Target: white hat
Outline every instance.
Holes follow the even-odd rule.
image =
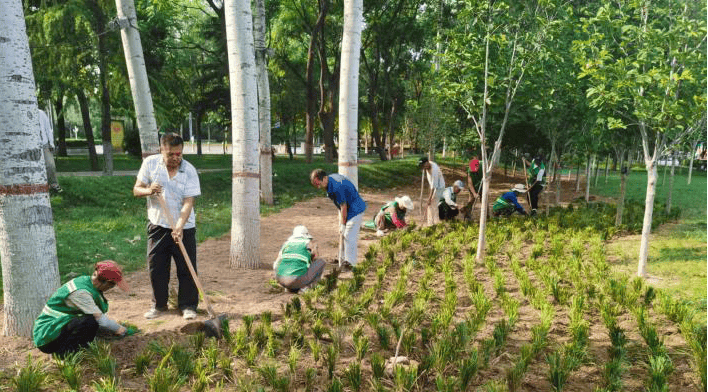
[[[522,184],[517,184],[510,190],[515,191],[520,193],[524,193],[527,191],[525,186]]]
[[[399,205],[403,207],[407,210],[412,210],[414,209],[414,205],[410,197],[406,195],[401,197],[396,197],[395,200]]]
[[[291,237],[296,238],[307,238],[312,239],[312,237],[309,233],[308,229],[303,225],[298,225],[293,229],[293,233]]]
[[[453,184],[453,186],[456,186],[461,189],[464,189],[464,183],[460,180],[456,180]]]

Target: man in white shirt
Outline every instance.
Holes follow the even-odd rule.
[[[135,197],[147,197],[148,231],[148,263],[153,294],[153,307],[145,314],[145,318],[152,319],[163,315],[167,308],[171,261],[174,258],[179,283],[178,294],[178,307],[185,319],[195,319],[199,297],[197,288],[177,243],[181,241],[186,249],[196,272],[197,267],[196,254],[196,232],[194,207],[195,197],[201,194],[198,174],[193,165],[182,159],[183,139],[177,134],[169,133],[162,136],[160,147],[161,153],[144,158],[133,191]],[[176,227],[170,227],[157,198],[163,195]]]
[[[443,192],[443,197],[440,201],[438,205],[438,211],[440,220],[451,220],[455,218],[459,213],[459,207],[456,202],[456,197],[464,187],[463,181],[458,180],[454,182],[453,186],[446,188]]]
[[[430,210],[432,206],[437,204],[441,198],[445,187],[445,183],[443,175],[439,167],[435,162],[429,161],[427,157],[421,157],[418,162],[418,166],[421,170],[425,171],[426,177],[430,187],[430,192],[426,203],[427,209],[428,223],[433,224],[437,223],[437,219],[435,218],[435,214],[431,214]]]
[[[47,115],[43,110],[39,109],[38,112],[40,128],[40,144],[42,148],[45,162],[48,183],[50,187],[50,190],[60,193],[64,190],[59,186],[56,173],[56,168],[53,154],[54,148],[54,141],[53,130],[51,122]]]

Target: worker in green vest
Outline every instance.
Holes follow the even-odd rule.
[[[542,156],[538,155],[530,162],[526,161],[526,159],[522,158],[524,164],[528,166],[527,172],[528,176],[528,182],[529,186],[528,191],[531,207],[530,215],[537,215],[538,201],[539,194],[542,192],[546,185],[546,168]]]
[[[273,265],[275,271],[276,281],[282,286],[292,293],[297,293],[313,286],[319,281],[324,270],[325,264],[324,260],[316,258],[317,254],[317,248],[312,243],[312,237],[305,226],[299,225],[294,228],[293,233],[286,241],[281,248],[277,258]]]
[[[94,271],[91,276],[79,276],[69,281],[62,286],[50,297],[41,313],[35,321],[33,331],[33,341],[40,351],[61,356],[87,346],[95,337],[100,327],[118,336],[125,336],[134,334],[138,331],[133,328],[127,328],[110,319],[106,315],[108,308],[108,302],[104,296],[104,292],[116,286],[120,287],[123,291],[128,291],[128,286],[123,278],[121,269],[115,261],[105,260],[95,264]]]
[[[375,217],[374,222],[377,230],[376,235],[380,237],[384,235],[385,231],[398,229],[407,226],[406,217],[406,212],[413,210],[414,206],[410,197],[406,195],[401,197],[397,197],[392,201],[387,202],[379,211]]]

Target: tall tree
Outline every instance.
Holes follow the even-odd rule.
[[[259,247],[260,233],[259,198],[259,161],[258,146],[259,138],[257,88],[255,66],[254,41],[250,3],[238,0],[227,0],[224,4],[226,24],[226,31],[229,65],[229,76],[231,95],[232,141],[232,223],[231,232],[230,263],[232,267],[256,269],[260,267]]]
[[[344,7],[344,27],[341,54],[342,58],[341,62],[342,66],[340,80],[339,124],[340,128],[339,136],[340,148],[338,163],[338,172],[351,180],[355,187],[358,187],[357,155],[358,145],[358,103],[359,63],[361,43],[361,35],[363,24],[363,0],[345,0]]]
[[[0,248],[4,293],[4,335],[30,337],[34,320],[50,296],[60,286],[52,211],[49,199],[47,177],[40,145],[38,110],[35,94],[35,85],[28,40],[21,1],[14,0],[0,0],[0,65],[0,126],[0,172],[4,174],[0,178]]]
[[[706,52],[705,39],[706,35],[705,12],[699,3],[687,0],[616,1],[612,4],[604,4],[595,12],[588,15],[582,26],[584,38],[576,42],[576,60],[581,69],[580,77],[587,77],[591,84],[587,92],[592,106],[602,111],[602,118],[611,129],[619,128],[639,132],[647,175],[647,186],[644,217],[637,272],[638,276],[645,276],[646,272],[657,177],[657,160],[667,152],[667,140],[678,141],[691,134],[683,123],[693,121],[705,112],[706,100]]]
[[[271,137],[271,129],[270,92],[267,66],[266,27],[265,4],[264,0],[256,0],[256,16],[254,19],[254,31],[255,59],[257,71],[258,101],[258,108],[260,136],[259,148],[260,152],[260,183],[261,197],[266,204],[273,205],[272,166]]]
[[[150,87],[147,75],[140,36],[138,28],[134,0],[116,0],[117,13],[121,30],[121,34],[132,95],[134,104],[141,144],[142,157],[159,153],[159,143]]]

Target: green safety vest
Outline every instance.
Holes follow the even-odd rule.
[[[108,303],[103,294],[94,287],[89,276],[81,276],[67,282],[56,291],[48,300],[41,313],[35,321],[33,332],[33,339],[36,346],[40,347],[47,344],[57,338],[61,332],[62,328],[73,319],[83,316],[85,313],[79,309],[68,306],[65,301],[71,293],[81,289],[88,291],[92,296],[96,304],[103,313],[108,312]]]
[[[311,261],[311,252],[307,247],[311,239],[303,238],[296,238],[285,243],[282,248],[281,259],[276,272],[280,276],[301,276],[306,274],[309,268]]]
[[[395,201],[391,202],[389,202],[384,205],[380,210],[384,212],[384,218],[387,223],[391,225],[394,225],[390,212],[384,211],[389,207],[393,206],[396,212],[396,217],[397,215],[398,220],[404,220],[405,218],[405,213],[402,213],[398,208],[398,203]]]
[[[533,184],[536,180],[537,176],[541,169],[543,169],[544,173],[541,181],[540,182],[541,185],[544,186],[546,185],[546,175],[547,173],[545,169],[545,165],[543,162],[539,166],[534,159],[528,169],[528,183]]]
[[[516,209],[516,207],[512,204],[508,202],[501,196],[495,200],[492,209],[494,212],[502,210],[511,209]]]

